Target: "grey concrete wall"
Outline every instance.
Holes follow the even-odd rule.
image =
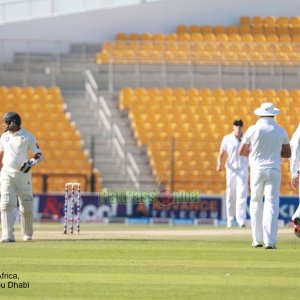
[[[167,1],[157,2],[123,7],[98,10],[82,13],[50,17],[1,25],[0,28],[0,39],[54,40],[65,41],[89,41],[96,42],[114,39],[116,32],[150,32],[154,33],[158,32],[167,33],[174,32],[178,24],[182,23],[186,24],[213,25],[231,25],[238,24],[240,15],[264,15],[287,16],[300,15],[300,0],[294,0],[195,0],[169,0]]]

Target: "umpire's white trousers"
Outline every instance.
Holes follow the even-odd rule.
[[[299,199],[299,204],[295,212],[292,217],[293,222],[295,218],[300,218],[300,188],[299,189],[298,187]],[[300,176],[299,178],[299,187],[300,187]]]
[[[277,243],[278,226],[279,204],[281,173],[275,170],[270,171],[251,171],[250,180],[251,195],[250,208],[251,223],[253,244],[258,244],[273,245]],[[263,196],[265,197],[264,202],[263,201]]]
[[[232,226],[235,218],[239,226],[244,225],[246,220],[247,197],[248,189],[248,169],[244,169],[234,170],[226,168],[226,208],[227,226]]]

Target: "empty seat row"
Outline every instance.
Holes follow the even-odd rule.
[[[300,27],[287,27],[265,26],[257,26],[245,25],[235,26],[237,25],[229,26],[221,26],[223,25],[214,26],[204,25],[206,26],[194,25],[189,26],[185,25],[178,25],[176,31],[178,35],[199,33],[204,34],[217,34],[215,35],[224,34],[229,34],[227,35],[238,34],[242,35],[249,34],[254,35],[262,34],[267,36],[273,34],[280,36],[283,35],[289,35],[292,40],[296,36],[300,36]]]

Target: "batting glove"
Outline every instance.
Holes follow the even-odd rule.
[[[36,165],[36,161],[35,159],[32,159],[25,161],[22,166],[20,170],[20,171],[24,173],[28,173],[28,172],[32,167]]]

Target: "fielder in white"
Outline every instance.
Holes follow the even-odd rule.
[[[291,150],[288,136],[285,130],[275,122],[274,117],[279,114],[280,110],[271,103],[267,101],[254,111],[255,115],[262,117],[253,126],[249,127],[245,134],[239,151],[240,155],[249,156],[249,161],[251,173],[250,176],[250,188],[251,192],[250,211],[253,247],[263,247],[263,243],[266,249],[276,249],[278,230],[279,201],[281,177],[281,157],[285,158],[289,158],[291,154]]]
[[[291,175],[291,185],[294,190],[297,190],[299,187],[299,183],[300,161],[300,124],[299,124],[290,141],[291,147],[290,169]],[[292,219],[294,222],[295,226],[294,231],[296,235],[296,236],[300,237],[300,203],[299,205],[292,217]],[[299,195],[299,200],[300,198],[300,193]]]
[[[244,227],[246,219],[247,198],[248,190],[248,158],[239,155],[239,148],[243,135],[243,121],[239,119],[233,122],[233,132],[227,135],[223,138],[217,160],[217,170],[219,173],[222,169],[223,162],[225,155],[227,155],[226,164],[226,207],[227,227],[233,227],[235,218],[240,227]]]
[[[0,158],[1,180],[1,203],[0,207],[1,211],[2,238],[1,243],[15,242],[14,232],[15,212],[17,205],[17,197],[19,200],[19,207],[21,215],[21,224],[23,236],[23,240],[27,241],[32,239],[33,229],[33,201],[31,175],[30,169],[43,160],[42,154],[33,134],[21,128],[21,118],[16,112],[7,112],[3,118],[5,130],[0,139]],[[28,151],[32,151],[34,154],[33,158],[28,159]]]

